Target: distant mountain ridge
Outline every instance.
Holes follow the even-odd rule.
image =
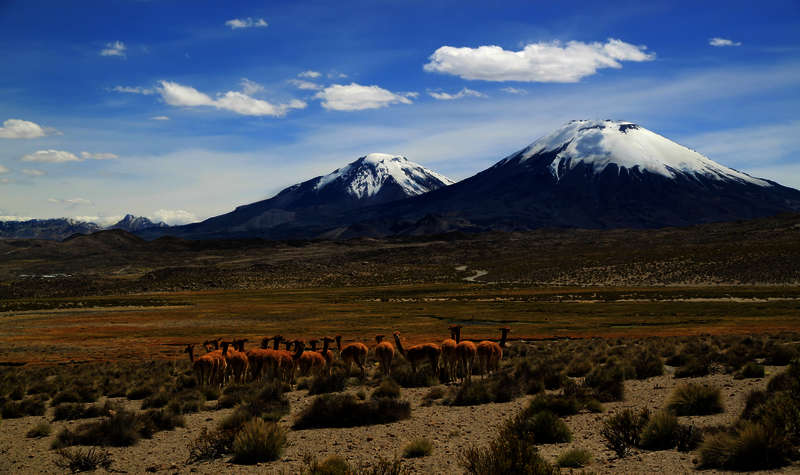
[[[160,228],[165,228],[169,226],[162,222],[155,223],[145,217],[137,217],[128,213],[124,218],[111,226],[103,227],[95,223],[77,220],[71,218],[37,219],[21,221],[0,221],[0,239],[34,239],[63,240],[76,235],[85,235],[104,230],[119,229],[131,232],[137,232],[151,227]]]

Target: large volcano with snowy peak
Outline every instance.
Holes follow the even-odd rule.
[[[415,227],[409,223],[437,220],[437,229],[530,229],[542,227],[616,228],[625,227],[641,228],[689,225],[709,222],[747,219],[800,210],[800,192],[768,180],[757,178],[719,164],[696,152],[633,123],[621,121],[580,120],[570,122],[519,151],[503,159],[490,168],[456,184],[424,195],[384,206],[370,219],[384,223],[389,216],[395,220],[393,232],[403,232],[401,223],[406,223],[408,233]]]
[[[211,218],[199,223],[165,229],[152,229],[139,233],[145,237],[154,237],[164,234],[194,238],[234,237],[254,237],[277,238],[312,237],[343,222],[351,222],[358,219],[357,208],[376,206],[426,193],[453,184],[452,180],[401,156],[379,153],[373,153],[362,157],[347,165],[332,172],[286,188],[272,198],[238,207],[232,212]]]

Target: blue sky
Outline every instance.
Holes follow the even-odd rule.
[[[284,187],[330,171],[370,152],[398,153],[457,180],[469,177],[572,118],[630,120],[694,149],[723,164],[800,188],[800,5],[795,1],[741,2],[498,2],[441,1],[271,2],[145,0],[62,1],[0,0],[0,216],[42,218],[68,216],[107,222],[128,212],[179,223],[227,212],[238,205],[269,197]]]

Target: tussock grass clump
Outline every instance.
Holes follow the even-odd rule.
[[[563,443],[571,441],[571,432],[563,421],[554,414],[548,411],[542,411],[526,418],[521,423],[525,426],[525,430],[529,431],[533,436],[536,444],[540,444]]]
[[[796,348],[785,345],[772,343],[766,346],[764,350],[765,356],[765,362],[767,365],[778,366],[785,366],[790,364],[792,360],[798,357],[798,352]]]
[[[203,408],[205,400],[203,394],[199,391],[191,389],[186,389],[176,394],[172,395],[166,407],[172,412],[178,414],[186,414],[198,412]]]
[[[222,457],[231,452],[236,431],[217,429],[210,432],[207,428],[203,428],[200,435],[192,441],[189,447],[189,455],[187,463],[193,463],[217,459]]]
[[[625,409],[605,420],[601,430],[601,434],[605,441],[606,446],[611,450],[620,458],[624,457],[629,454],[630,450],[640,444],[640,435],[649,418],[649,413],[646,409],[636,414],[632,409]]]
[[[441,387],[434,387],[429,390],[423,397],[423,405],[431,406],[435,400],[442,399],[445,395],[445,390]]]
[[[166,406],[169,402],[172,396],[163,389],[143,399],[141,407],[142,409],[157,408],[162,408]]]
[[[584,380],[584,385],[592,390],[596,399],[602,402],[620,401],[624,399],[624,385],[625,375],[623,371],[620,367],[613,365],[605,365],[596,368],[587,375]]]
[[[592,459],[591,452],[585,449],[575,448],[569,450],[558,457],[557,461],[557,465],[564,468],[581,468],[590,464]]]
[[[156,392],[156,388],[148,384],[136,387],[128,391],[126,394],[127,399],[132,400],[141,400],[146,398],[152,395]]]
[[[391,374],[393,379],[401,386],[405,388],[426,387],[430,387],[439,384],[438,380],[427,367],[419,368],[416,373],[412,372],[410,366],[406,363],[398,363],[393,365]]]
[[[117,412],[97,422],[91,422],[79,425],[74,431],[65,427],[56,437],[51,446],[55,449],[77,445],[88,445],[121,447],[134,445],[141,438],[150,438],[155,432],[172,429],[177,426],[182,426],[184,422],[181,416],[162,410],[151,410],[141,414],[123,410]]]
[[[374,464],[364,464],[354,467],[347,463],[345,459],[339,456],[331,456],[320,462],[308,455],[303,459],[306,465],[306,469],[303,473],[307,475],[404,475],[411,472],[404,467],[401,459],[396,459],[392,460],[381,458]]]
[[[81,449],[68,450],[70,449],[61,449],[56,452],[58,457],[55,463],[58,468],[75,473],[93,471],[99,468],[110,470],[111,466],[113,462],[110,453],[104,450],[99,450],[95,448],[91,448],[87,450]]]
[[[786,440],[773,430],[766,428],[762,424],[745,423],[733,433],[723,432],[710,436],[701,446],[699,450],[701,468],[717,468],[740,471],[770,469],[782,466],[787,463],[787,456],[792,447],[786,445]]]
[[[351,394],[325,394],[317,397],[307,409],[300,414],[294,424],[294,428],[298,429],[332,427],[350,427],[366,425],[381,424],[409,418],[411,414],[411,408],[408,402],[394,399],[382,398],[361,402]]]
[[[654,450],[665,450],[673,448],[677,445],[678,432],[680,425],[675,414],[669,411],[660,411],[650,417],[647,423],[644,427],[640,436],[640,446],[645,449]]]
[[[745,365],[742,368],[735,376],[735,379],[759,378],[763,378],[765,375],[765,370],[763,366],[756,363],[750,362]]]
[[[565,396],[549,394],[542,394],[536,396],[530,403],[525,413],[534,414],[538,412],[547,411],[551,412],[559,416],[564,416],[577,414],[581,410],[581,405],[577,398]]]
[[[524,383],[523,385],[509,373],[504,372],[495,374],[488,378],[477,380],[468,381],[458,386],[451,387],[445,401],[446,404],[456,406],[463,406],[478,405],[493,402],[508,402],[520,396],[523,392]]]
[[[668,403],[668,408],[673,411],[679,416],[687,416],[708,415],[724,412],[720,391],[718,388],[694,383],[689,383],[677,387],[672,394]]]
[[[421,438],[413,441],[406,445],[403,450],[403,458],[414,458],[427,456],[431,454],[433,450],[433,446],[429,439]]]
[[[340,392],[345,389],[347,380],[347,375],[339,371],[332,371],[331,374],[321,374],[313,378],[309,384],[308,389],[308,395],[314,395],[335,392]]]
[[[268,423],[259,418],[255,418],[244,424],[235,437],[232,448],[234,454],[233,459],[234,463],[251,464],[275,460],[282,454],[286,439],[285,431],[279,426],[272,422]]]
[[[40,438],[45,437],[50,435],[52,431],[52,427],[46,422],[40,422],[26,433],[26,438]]]
[[[633,366],[636,374],[636,378],[641,380],[657,376],[663,375],[664,371],[664,365],[662,359],[656,354],[648,352],[640,352],[633,360]]]
[[[709,375],[711,372],[711,362],[708,358],[702,357],[696,357],[692,356],[687,359],[686,363],[677,368],[674,374],[674,378],[680,378],[701,377]]]
[[[393,380],[388,378],[382,380],[379,386],[375,389],[371,395],[371,399],[385,398],[396,399],[400,397],[401,393],[401,389],[399,385]]]

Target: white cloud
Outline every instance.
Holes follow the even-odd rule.
[[[771,124],[755,127],[743,127],[680,137],[679,142],[692,148],[714,160],[739,169],[748,169],[752,167],[760,167],[766,164],[789,160],[800,148],[800,120],[785,123]]]
[[[171,119],[167,116],[154,116],[150,118],[150,120],[163,121],[167,121]]]
[[[80,156],[84,159],[104,160],[111,159],[115,159],[120,158],[116,154],[110,153],[91,153],[83,151]]]
[[[424,65],[424,71],[456,75],[464,79],[494,81],[551,82],[578,82],[583,77],[595,74],[599,68],[622,68],[621,61],[648,61],[654,59],[654,54],[645,53],[646,46],[636,46],[617,39],[608,39],[606,43],[570,41],[563,45],[559,42],[527,44],[521,51],[508,51],[499,46],[481,46],[477,48],[443,46],[437,49],[430,57],[430,62]]]
[[[0,216],[0,221],[28,221],[33,219],[35,219],[29,216]]]
[[[306,103],[296,99],[292,100],[285,104],[276,105],[264,100],[256,99],[244,93],[233,91],[218,94],[218,99],[213,99],[207,95],[189,86],[184,86],[170,81],[161,81],[161,87],[159,91],[166,103],[175,106],[184,106],[188,107],[201,106],[212,106],[218,109],[227,110],[243,115],[283,117],[290,109],[302,109],[306,107]]]
[[[331,110],[350,111],[380,108],[396,103],[410,104],[413,102],[407,97],[414,93],[409,93],[402,95],[391,92],[376,85],[368,86],[360,85],[356,83],[352,83],[349,85],[332,85],[317,93],[314,97],[323,101],[322,106],[327,109]]]
[[[488,96],[480,92],[470,89],[466,88],[462,88],[462,90],[455,94],[451,94],[443,92],[428,91],[428,94],[432,97],[438,100],[451,100],[460,99],[466,97],[475,97],[484,98]]]
[[[159,92],[166,103],[170,105],[191,107],[198,106],[214,106],[214,100],[207,95],[200,92],[194,88],[189,86],[184,86],[174,82],[166,81],[160,81],[160,85]]]
[[[264,87],[257,83],[246,78],[242,78],[241,82],[242,88],[243,93],[249,96],[256,94],[263,91]]]
[[[2,127],[0,127],[0,138],[19,139],[24,138],[28,139],[42,137],[47,135],[46,131],[39,125],[33,122],[17,119],[9,119],[4,121]]]
[[[68,199],[50,198],[47,200],[49,203],[62,204],[69,206],[69,207],[93,205],[93,202],[87,199],[79,197],[75,197],[77,198]]]
[[[59,163],[77,161],[82,161],[79,157],[70,152],[57,150],[47,149],[49,150],[40,150],[30,154],[24,155],[20,160],[28,162]]]
[[[307,70],[298,74],[298,77],[306,78],[315,79],[321,76],[321,73],[316,71],[311,70]]]
[[[46,172],[41,170],[35,169],[22,169],[21,172],[26,175],[31,176],[42,176],[46,175]]]
[[[318,90],[322,89],[322,86],[316,83],[309,81],[296,79],[292,79],[287,82],[293,85],[302,90]]]
[[[500,90],[502,91],[510,94],[523,95],[527,95],[528,91],[527,90],[511,87],[505,87]]]
[[[742,42],[735,42],[729,39],[715,37],[710,39],[709,40],[709,45],[716,47],[735,46],[741,46]]]
[[[154,94],[155,90],[151,88],[144,88],[140,86],[115,86],[112,90],[116,92],[127,93],[132,93],[136,94],[149,95]]]
[[[4,166],[2,165],[0,165],[0,174],[8,173],[10,170]]]
[[[199,219],[193,214],[185,210],[179,209],[175,210],[159,209],[150,216],[147,217],[152,221],[157,222],[161,221],[170,225],[178,225],[187,224],[199,221]]]
[[[116,41],[114,42],[106,44],[106,48],[101,50],[99,54],[102,56],[113,56],[126,57],[126,47],[124,43],[120,41]]]
[[[231,29],[256,28],[267,27],[268,23],[262,18],[255,19],[248,17],[249,18],[237,19],[232,19],[225,22],[225,25],[230,27]]]
[[[103,227],[108,226],[115,224],[123,218],[123,216],[72,216],[72,220],[73,219],[77,221],[88,222],[94,223]]]

